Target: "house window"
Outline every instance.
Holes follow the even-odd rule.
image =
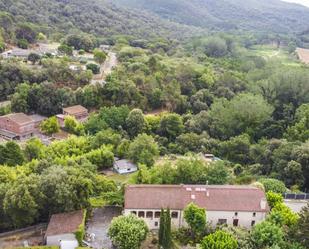
[[[143,211],[139,211],[138,213],[138,217],[143,218],[145,217],[145,212]]]
[[[153,212],[151,211],[147,211],[146,214],[146,218],[151,218],[152,220],[153,216]]]
[[[131,211],[131,214],[136,215],[137,214],[136,211]]]
[[[235,212],[234,215],[237,216],[238,216],[238,212]]]
[[[158,226],[158,222],[156,222],[154,224],[156,228]]]
[[[233,222],[233,226],[237,227],[239,222],[239,220],[238,219],[234,219]]]
[[[160,212],[155,212],[155,218],[160,218]]]
[[[227,219],[218,219],[218,225],[222,225],[227,224]]]
[[[251,222],[251,226],[254,226],[256,222],[254,220],[252,221]]]
[[[172,218],[178,218],[178,212],[172,212],[171,215]]]
[[[253,216],[254,217],[256,217],[256,213],[254,211]]]

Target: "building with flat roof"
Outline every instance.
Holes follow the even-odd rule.
[[[236,186],[224,185],[220,186],[210,185],[128,185],[125,190],[125,196],[124,215],[134,214],[145,220],[150,229],[159,229],[160,214],[161,208],[170,208],[173,227],[178,228],[186,225],[183,211],[189,203],[193,203],[201,207],[206,209],[206,218],[214,227],[218,224],[225,224],[250,228],[256,224],[264,220],[269,210],[264,191],[258,188],[250,186]]]

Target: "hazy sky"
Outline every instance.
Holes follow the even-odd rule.
[[[291,2],[298,3],[306,6],[309,7],[309,0],[284,0],[282,1]]]

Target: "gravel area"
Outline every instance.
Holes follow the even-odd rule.
[[[93,241],[89,242],[89,243],[92,248],[99,249],[112,249],[113,247],[111,242],[107,234],[108,233],[108,229],[112,219],[117,216],[121,215],[121,213],[122,209],[118,207],[103,207],[105,208],[100,208],[96,209],[93,211],[93,215],[89,220],[87,223],[87,231],[86,229],[87,234],[95,234],[95,237]]]

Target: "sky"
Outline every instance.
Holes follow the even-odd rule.
[[[308,7],[309,7],[309,0],[284,0],[282,1],[297,3],[304,5]]]

